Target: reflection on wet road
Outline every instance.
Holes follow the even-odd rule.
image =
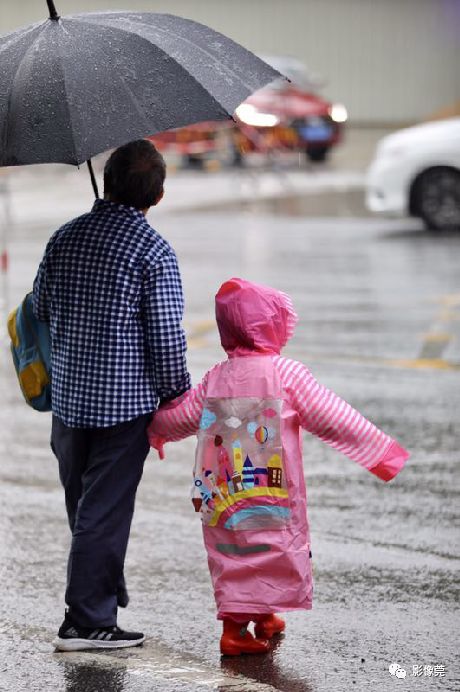
[[[167,461],[161,464],[151,453],[139,492],[127,564],[131,606],[120,614],[120,625],[145,630],[148,639],[142,648],[109,653],[54,654],[50,643],[61,620],[68,532],[55,463],[49,449],[49,416],[30,411],[21,400],[3,338],[1,367],[2,389],[0,456],[0,566],[3,589],[0,604],[0,691],[123,692],[218,690],[225,692],[328,692],[460,689],[456,637],[458,629],[458,539],[460,367],[460,234],[436,234],[423,231],[415,221],[385,221],[366,217],[360,206],[361,191],[352,186],[344,191],[262,202],[227,202],[199,212],[179,213],[165,206],[151,214],[151,222],[175,246],[182,269],[187,306],[185,323],[189,338],[189,363],[195,382],[221,355],[213,317],[213,296],[220,283],[234,274],[277,286],[291,294],[302,321],[285,354],[308,363],[316,377],[397,438],[412,452],[404,473],[386,485],[314,439],[305,436],[304,451],[315,582],[314,610],[287,614],[287,633],[276,641],[268,657],[219,658],[217,625],[199,523],[189,504],[189,481],[194,455],[193,439],[167,448]],[[2,312],[15,305],[29,286],[48,235],[76,203],[63,184],[53,181],[53,222],[45,223],[45,208],[34,216],[35,186],[14,211],[9,243],[11,266],[2,286]],[[406,680],[395,680],[387,670],[392,662],[408,670]],[[438,666],[436,675],[413,675],[414,666]],[[168,195],[179,189],[170,181]]]
[[[242,200],[236,199],[230,201],[198,204],[193,209],[197,212],[211,212],[226,213],[230,212],[272,215],[288,217],[350,217],[354,218],[371,216],[364,206],[364,197],[362,188],[350,188],[346,187],[335,191],[321,190],[315,194],[301,194],[289,192],[281,197],[269,197],[246,199]],[[181,210],[180,213],[186,214],[188,210]]]
[[[97,692],[101,689],[107,688],[114,692],[122,692],[126,689],[125,685],[127,676],[124,666],[116,667],[107,666],[99,667],[89,662],[78,664],[64,661],[63,665],[65,692]]]

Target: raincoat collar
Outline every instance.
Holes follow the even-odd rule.
[[[257,284],[238,278],[231,278],[222,285],[216,295],[216,318],[220,334],[222,346],[230,357],[264,354],[278,354],[292,336],[298,319],[291,300],[288,295],[273,288]]]

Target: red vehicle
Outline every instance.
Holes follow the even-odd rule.
[[[294,58],[274,58],[261,56],[265,60],[291,80],[277,79],[266,87],[256,92],[237,108],[234,115],[236,121],[210,122],[200,123],[176,130],[171,130],[152,137],[156,145],[163,151],[172,150],[183,155],[191,163],[201,163],[207,159],[215,158],[224,163],[242,163],[246,154],[256,152],[268,154],[277,151],[303,151],[311,161],[324,161],[331,147],[341,140],[343,124],[348,117],[344,105],[330,103],[315,93],[315,81],[308,74],[303,64]]]

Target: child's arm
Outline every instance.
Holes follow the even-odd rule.
[[[203,406],[206,377],[202,382],[192,389],[175,399],[160,407],[154,415],[153,419],[147,430],[149,441],[152,447],[158,450],[162,459],[162,449],[163,443],[170,441],[177,441],[194,434],[198,431]]]
[[[384,481],[390,480],[400,472],[409,456],[408,452],[389,436],[383,432],[333,392],[317,382],[308,369],[301,363],[281,357],[278,362],[282,381],[290,397],[293,408],[298,412],[301,426],[337,450],[343,453]]]

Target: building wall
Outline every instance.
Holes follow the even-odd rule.
[[[173,13],[201,21],[225,33],[255,52],[293,55],[302,59],[312,71],[322,76],[326,82],[322,91],[329,99],[344,102],[354,122],[397,124],[422,120],[434,112],[460,100],[460,0],[230,0],[100,0],[54,0],[60,14],[111,9],[134,9]],[[5,32],[47,16],[46,0],[22,0],[16,3],[3,0],[0,4],[0,28]]]

